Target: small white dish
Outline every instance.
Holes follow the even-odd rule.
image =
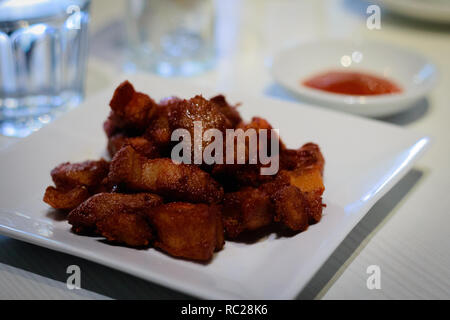
[[[360,115],[376,117],[386,116],[403,111],[413,106],[415,102],[425,97],[435,84],[437,80],[437,71],[435,65],[425,57],[408,49],[389,44],[374,42],[364,42],[360,43],[349,40],[333,40],[332,39],[301,44],[283,51],[274,57],[271,71],[275,80],[290,91],[299,96],[302,100],[335,109]],[[383,77],[395,83],[402,89],[401,93],[370,96],[360,96],[337,94],[307,87],[302,83],[307,79],[328,71],[356,71]]]
[[[325,185],[324,202],[327,206],[320,223],[310,226],[307,231],[294,236],[277,238],[274,234],[255,243],[233,242],[227,241],[223,250],[217,253],[210,263],[204,264],[173,258],[154,249],[139,250],[106,244],[100,238],[76,235],[69,230],[71,226],[46,205],[42,200],[45,187],[51,184],[50,170],[59,163],[67,161],[73,162],[105,156],[106,141],[102,125],[109,113],[108,103],[115,88],[111,87],[86,101],[79,107],[22,141],[0,152],[0,234],[84,258],[201,298],[218,299],[290,299],[295,297],[308,282],[347,235],[375,203],[405,175],[429,144],[429,138],[402,128],[377,121],[265,97],[252,97],[245,93],[227,93],[227,98],[231,103],[243,102],[240,111],[246,120],[257,115],[267,118],[275,128],[279,128],[281,136],[288,147],[296,148],[312,140],[320,145],[326,161],[324,175]],[[131,81],[138,90],[149,93],[156,100],[169,96],[189,97],[201,93],[208,97],[218,93],[214,90],[190,85],[188,81],[163,79],[144,76],[134,76]]]

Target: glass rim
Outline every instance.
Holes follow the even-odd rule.
[[[63,2],[64,6],[60,3],[58,11],[51,12],[47,14],[43,14],[38,16],[26,16],[18,18],[21,14],[12,15],[11,18],[4,19],[2,20],[0,16],[0,32],[3,29],[7,29],[16,27],[18,25],[22,25],[25,21],[28,25],[41,22],[44,20],[50,20],[62,18],[67,17],[76,12],[76,8],[70,12],[68,10],[72,4],[79,7],[79,11],[84,12],[89,11],[91,0],[68,0]],[[1,0],[0,3],[1,6]]]

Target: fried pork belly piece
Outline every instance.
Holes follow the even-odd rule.
[[[245,187],[236,192],[225,193],[223,203],[223,219],[226,236],[231,239],[235,238],[243,232],[249,230],[255,230],[269,225],[273,222],[277,222],[282,226],[292,231],[299,232],[306,230],[308,225],[320,221],[322,214],[322,196],[324,189],[322,179],[319,168],[291,171],[282,170],[269,182],[263,184],[256,188],[252,187]]]
[[[275,212],[274,221],[281,223],[292,231],[303,231],[307,229],[309,224],[309,211],[310,209],[308,201],[303,194],[297,187],[290,185],[283,187],[272,195],[271,198],[275,207]]]
[[[102,159],[98,161],[87,161],[79,163],[71,163],[67,162],[59,165],[51,171],[51,175],[56,187],[48,187],[45,192],[43,200],[55,209],[66,210],[70,210],[76,207],[93,194],[104,191],[108,188],[106,179],[109,169],[109,162]]]
[[[127,137],[122,134],[117,134],[108,139],[108,146],[107,148],[110,155],[112,158],[124,145],[129,145],[135,149],[139,153],[144,156],[148,158],[159,158],[160,154],[157,146],[153,143],[144,137]]]
[[[297,150],[289,149],[282,150],[280,157],[280,167],[286,170],[307,169],[311,169],[315,168],[319,169],[320,173],[323,174],[323,172],[325,161],[323,156],[318,145],[313,143],[307,143]]]
[[[322,196],[325,189],[323,182],[323,173],[325,161],[318,145],[313,143],[307,143],[297,150],[283,150],[280,159],[280,166],[283,170],[278,175],[286,177],[290,184],[301,190],[308,203],[309,207],[308,215],[310,224],[319,222],[322,216],[322,211],[324,206],[322,202]]]
[[[237,109],[237,106],[231,106],[223,95],[218,95],[210,99],[210,101],[216,104],[219,108],[219,109],[225,117],[229,120],[233,127],[235,127],[240,123],[242,122],[242,119]]]
[[[85,186],[93,191],[100,186],[103,180],[107,176],[109,169],[109,162],[103,159],[96,161],[89,160],[79,163],[71,163],[67,162],[59,165],[51,171],[51,175],[56,187],[64,189],[77,186]]]
[[[207,203],[217,203],[221,201],[223,196],[223,189],[211,176],[194,165],[176,164],[170,159],[148,159],[139,154],[131,146],[125,146],[117,153],[111,163],[111,168],[108,178],[111,183],[117,184],[134,191],[150,192],[158,194],[173,200],[187,201],[196,203],[200,202]]]
[[[97,222],[97,232],[111,242],[124,244],[133,247],[141,247],[148,246],[153,237],[151,228],[146,218],[142,215],[134,213],[113,213],[107,218]]]
[[[171,101],[169,105],[169,121],[171,128],[175,129],[180,128],[186,128],[191,134],[193,137],[194,121],[202,121],[202,125],[204,130],[215,128],[225,133],[225,129],[232,127],[230,121],[226,118],[217,105],[199,95],[198,95],[188,100],[182,100],[176,99]]]
[[[230,106],[223,95],[219,95],[208,101],[199,95],[189,100],[183,100],[177,97],[169,97],[160,101],[155,115],[147,129],[145,135],[147,139],[166,150],[171,145],[171,135],[173,130],[180,128],[184,128],[190,130],[191,134],[193,133],[193,122],[197,120],[202,121],[202,125],[206,125],[205,130],[212,128],[216,128],[222,131],[227,128],[232,127],[236,127],[242,120],[235,106]]]
[[[249,164],[249,139],[245,140],[245,164],[237,164],[238,139],[235,139],[234,153],[234,164],[221,164],[215,164],[211,172],[212,176],[224,185],[226,190],[231,190],[242,187],[248,186],[257,187],[274,179],[273,176],[267,175],[261,175],[261,169],[263,166],[260,161],[260,154],[259,150],[260,146],[259,141],[259,130],[263,129],[267,130],[267,138],[266,145],[268,149],[268,156],[270,156],[271,137],[270,132],[273,128],[264,118],[254,117],[250,123],[240,123],[237,127],[237,129],[241,129],[245,132],[250,129],[253,129],[258,135],[256,152],[258,157],[258,163],[254,164]],[[277,135],[279,150],[284,150],[285,146]]]
[[[249,129],[255,129],[258,134],[260,130],[263,129],[267,130],[268,133],[267,138],[267,143],[266,141],[267,146],[271,146],[271,137],[270,132],[273,128],[274,129],[270,123],[265,119],[260,117],[253,117],[251,121],[248,123],[241,122],[237,127],[242,129],[245,131]],[[280,137],[277,134],[277,138],[279,146],[279,150],[282,150],[287,149],[286,148]]]
[[[162,204],[162,198],[156,195],[147,193],[133,194],[105,193],[100,193],[91,197],[69,213],[68,220],[71,225],[74,232],[79,233],[92,233],[101,235],[109,241],[125,244],[131,246],[147,246],[152,238],[152,233],[151,228],[147,220],[147,214],[149,209]]]
[[[226,193],[224,197],[222,215],[226,236],[231,239],[236,237],[243,232],[247,230],[255,230],[269,225],[273,222],[274,210],[273,204],[267,193],[259,189],[248,187],[236,192]]]
[[[169,123],[168,113],[169,113],[170,104],[178,100],[174,99],[164,101],[164,104],[160,104],[156,110],[156,114],[148,126],[144,135],[147,139],[164,151],[167,152],[169,147],[171,143],[171,136],[172,132]]]
[[[175,202],[156,207],[151,210],[149,215],[151,223],[157,233],[154,245],[172,256],[201,261],[207,261],[212,258],[214,251],[220,250],[224,245],[223,230],[220,214],[218,206],[212,205]]]
[[[250,187],[254,187],[256,188],[265,183],[272,181],[274,177],[270,175],[261,175],[260,171],[262,166],[250,164],[215,164],[211,172],[212,177],[218,181],[222,184],[225,190],[231,192],[240,190],[241,188]]]
[[[151,99],[148,95],[138,92],[136,92],[132,84],[127,81],[125,81],[117,87],[110,102],[111,109],[116,117],[120,119],[121,125],[127,128],[131,128],[138,131],[144,132],[153,116],[156,110],[157,106],[156,102]]]
[[[216,104],[206,99],[199,95],[198,95],[188,100],[175,100],[169,107],[168,119],[171,130],[182,128],[189,131],[192,141],[192,149],[194,146],[194,122],[200,121],[202,126],[202,134],[209,129],[217,129],[224,133],[227,128],[232,128],[232,124],[220,110]],[[210,142],[203,139],[202,152]]]
[[[308,169],[304,169],[282,172],[288,176],[290,184],[298,188],[302,193],[307,201],[309,206],[309,210],[308,214],[310,223],[314,223],[319,222],[322,216],[323,203],[322,202],[322,196],[325,189],[323,182],[322,174],[320,166],[313,166]]]
[[[50,186],[46,189],[43,200],[45,202],[55,209],[62,210],[70,210],[77,207],[81,203],[90,197],[90,193],[85,186],[77,186],[71,189],[65,190],[55,188],[55,187]]]

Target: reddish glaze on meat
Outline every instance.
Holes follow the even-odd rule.
[[[375,95],[399,93],[402,91],[395,83],[386,79],[376,76],[364,73],[345,71],[329,71],[313,77],[303,82],[302,84],[308,87],[338,94],[355,95]]]

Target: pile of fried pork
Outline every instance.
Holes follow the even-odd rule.
[[[317,144],[309,143],[296,150],[288,149],[279,140],[279,172],[275,175],[260,175],[261,164],[184,164],[171,161],[171,150],[175,143],[170,139],[174,129],[183,128],[194,134],[194,121],[202,121],[203,130],[214,128],[223,132],[227,129],[271,129],[270,123],[261,118],[254,118],[249,122],[243,122],[236,106],[231,106],[221,94],[208,100],[199,95],[187,100],[171,97],[157,103],[147,95],[136,91],[129,81],[124,81],[115,91],[110,103],[111,111],[103,126],[108,139],[107,148],[112,160],[87,161],[80,163],[64,163],[51,170],[51,176],[55,186],[50,186],[45,190],[44,201],[54,208],[68,213],[68,221],[76,234],[102,236],[108,241],[131,247],[155,247],[175,257],[208,262],[216,252],[223,248],[225,240],[238,239],[244,235],[273,226],[277,229],[295,233],[306,230],[310,224],[318,223],[322,216],[324,187],[322,179],[324,159]]]

